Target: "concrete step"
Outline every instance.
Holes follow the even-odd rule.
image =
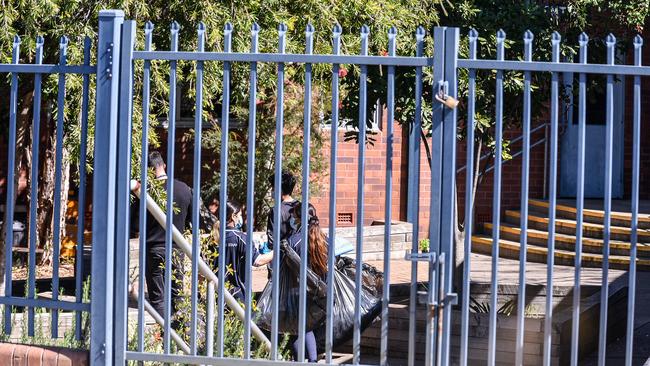
[[[611,219],[612,226],[631,227],[632,214],[628,212],[622,212],[612,211],[610,215]],[[583,220],[590,223],[603,224],[605,212],[601,210],[587,209],[583,209]],[[577,208],[563,204],[556,204],[556,213],[557,217],[574,220],[576,219]],[[537,212],[543,212],[548,213],[549,207],[549,202],[541,200],[531,199],[529,201],[529,208]],[[650,214],[639,213],[638,218],[638,227],[644,229],[650,229]]]
[[[538,246],[547,247],[548,243],[549,233],[546,231],[528,228],[527,233],[527,243]],[[576,239],[575,235],[555,233],[555,248],[570,251],[575,251],[575,247]],[[521,231],[520,227],[508,224],[501,224],[500,229],[500,234],[503,239],[520,242]],[[582,243],[583,253],[603,253],[603,239],[588,238],[583,238]],[[622,241],[610,240],[609,244],[610,250],[610,254],[625,256],[630,256],[630,243]],[[637,243],[637,257],[650,258],[650,243]],[[483,226],[486,233],[491,235],[493,227],[492,223],[485,223]]]
[[[519,242],[503,239],[499,240],[499,256],[504,258],[519,259],[521,247]],[[492,253],[493,241],[491,237],[483,235],[476,235],[472,237],[472,252],[490,255]],[[548,255],[548,249],[540,246],[529,245],[526,247],[527,261],[542,263],[546,263]],[[556,249],[554,252],[554,264],[574,266],[575,262],[576,253],[568,250]],[[598,268],[602,267],[603,257],[601,254],[589,253],[582,253],[582,266],[587,267],[594,267]],[[609,255],[609,268],[626,270],[629,269],[630,258],[626,256]],[[650,270],[650,260],[638,258],[637,261],[637,269],[645,271]]]
[[[528,227],[547,231],[549,218],[544,215],[532,213],[528,215]],[[577,225],[576,221],[569,219],[564,219],[558,218],[556,221],[556,232],[564,234],[575,234]],[[583,235],[587,237],[596,238],[603,238],[604,226],[600,224],[583,222]],[[618,240],[628,242],[631,240],[631,229],[628,227],[610,226],[610,239]],[[520,225],[520,212],[512,210],[505,210],[505,221],[514,225]],[[646,229],[638,229],[637,234],[638,242],[643,243],[650,243],[650,230]]]

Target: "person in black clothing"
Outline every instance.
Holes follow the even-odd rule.
[[[231,294],[238,300],[244,302],[245,300],[246,286],[250,285],[247,281],[247,274],[248,268],[246,268],[247,237],[246,233],[242,232],[243,218],[241,206],[229,200],[226,204],[226,213],[227,221],[225,231],[225,241],[226,247],[225,252],[226,274],[225,281],[231,285]],[[271,262],[273,255],[273,251],[265,254],[260,254],[257,248],[253,246],[252,253],[251,262],[253,266],[258,267]],[[218,265],[218,259],[215,259],[215,265],[212,265],[216,272]]]
[[[149,212],[147,212],[146,223],[146,233],[139,233],[146,236],[146,255],[145,278],[147,286],[149,301],[153,308],[162,316],[164,312],[165,264],[165,235],[166,229],[159,224]],[[192,190],[184,183],[174,178],[173,191],[173,201],[174,205],[173,224],[180,232],[184,232],[191,224],[192,200]],[[182,293],[183,273],[182,268],[183,254],[174,243],[172,255],[172,287],[171,291],[172,301],[172,315],[176,312],[178,303]],[[167,180],[166,165],[159,152],[154,151],[149,154],[149,166],[154,169],[156,180]],[[139,214],[132,215],[131,225],[132,233],[139,229]],[[131,207],[138,213],[139,201]],[[168,185],[164,184],[165,190]]]
[[[281,218],[279,223],[280,227],[280,241],[284,240],[293,234],[294,231],[289,224],[290,212],[299,202],[292,197],[292,194],[296,184],[296,178],[289,172],[283,170],[281,178],[281,201],[280,214]],[[269,213],[267,225],[267,239],[269,249],[273,249],[274,217],[274,208],[272,208],[270,213]],[[274,189],[275,173],[269,179],[270,184]]]
[[[290,216],[289,220],[289,224],[292,228],[292,233],[287,240],[290,247],[299,255],[301,255],[301,248],[306,244],[302,241],[303,237],[303,230],[307,229],[308,247],[308,253],[307,264],[309,268],[323,280],[325,281],[328,269],[328,239],[322,231],[320,227],[319,219],[313,205],[308,204],[308,220],[307,225],[302,225],[301,220],[301,208],[302,204],[299,201],[289,212]],[[297,336],[291,339],[293,355],[295,361],[303,362],[304,360],[297,360],[298,351],[301,346],[306,348],[306,355],[309,362],[314,363],[318,360],[316,340],[313,331],[308,329],[305,335],[305,345],[298,344]]]

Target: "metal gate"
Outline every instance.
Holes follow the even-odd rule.
[[[503,141],[503,81],[506,70],[524,72],[521,214],[521,247],[515,347],[517,365],[524,365],[524,316],[526,280],[532,72],[551,73],[548,269],[542,364],[552,365],[553,287],[557,183],[559,81],[561,72],[579,73],[579,111],[576,252],[570,365],[578,364],[585,169],[585,122],[586,74],[607,74],[607,101],[604,242],[598,360],[601,365],[606,362],[609,250],[611,227],[611,202],[614,75],[634,76],[632,203],[628,309],[626,336],[626,365],[632,365],[633,345],[638,226],[640,152],[641,76],[650,76],[650,67],[641,66],[642,38],[634,39],[634,66],[614,64],[615,37],[607,38],[608,64],[586,64],[588,36],[580,36],[580,64],[560,63],[560,35],[554,32],[552,61],[532,61],[533,34],[525,33],[523,61],[504,60],[505,35],[501,30],[496,36],[497,60],[477,59],[478,33],[469,33],[469,59],[459,59],[460,29],[437,26],[433,31],[434,55],[424,55],[425,30],[420,27],[415,36],[416,56],[396,56],[396,28],[390,29],[387,56],[368,56],[369,28],[362,27],[360,55],[340,55],[341,28],[333,28],[333,55],[313,54],[313,28],[307,27],[304,54],[285,53],[286,25],[279,26],[277,53],[258,52],[258,26],[251,28],[251,53],[232,53],[232,25],[225,25],[223,52],[205,52],[205,26],[199,25],[196,51],[178,51],[179,26],[172,23],[169,51],[152,51],[153,24],[145,25],[145,50],[135,50],[136,22],[125,20],[122,10],[100,11],[96,66],[90,66],[89,49],[84,66],[67,66],[63,56],[60,65],[0,65],[0,72],[12,73],[9,173],[13,175],[16,112],[15,87],[17,73],[59,73],[64,84],[66,72],[84,74],[84,127],[87,119],[88,77],[96,73],[96,106],[93,183],[92,296],[90,304],[57,300],[57,286],[53,286],[53,301],[35,298],[34,278],[30,278],[30,291],[27,299],[11,296],[11,270],[7,273],[6,295],[0,298],[5,307],[28,306],[31,320],[29,334],[33,334],[33,308],[42,307],[55,310],[90,311],[92,320],[90,357],[93,365],[123,364],[128,361],[221,365],[240,364],[272,365],[284,361],[279,349],[282,341],[278,323],[280,256],[273,257],[273,323],[270,333],[259,330],[253,317],[250,286],[243,306],[229,294],[222,280],[225,276],[225,225],[220,226],[220,268],[216,275],[199,255],[199,218],[203,74],[205,63],[220,63],[223,68],[222,131],[229,131],[231,68],[234,63],[250,64],[249,131],[256,131],[257,63],[277,64],[277,90],[274,199],[274,220],[279,223],[284,111],[283,104],[286,63],[304,64],[305,81],[303,157],[310,157],[312,68],[316,64],[332,65],[332,127],[339,124],[339,69],[343,63],[360,67],[358,132],[360,141],[366,140],[367,67],[378,64],[387,68],[386,180],[386,208],[393,199],[393,131],[395,108],[395,68],[415,67],[415,117],[409,139],[409,215],[413,223],[411,269],[408,365],[416,364],[416,305],[418,300],[417,261],[430,264],[426,316],[426,365],[468,364],[470,340],[470,267],[472,235],[466,235],[463,244],[455,240],[457,126],[458,70],[467,69],[469,76],[467,106],[466,187],[473,186],[476,75],[478,70],[496,70],[495,141]],[[179,60],[196,64],[195,148],[192,207],[192,238],[190,242],[172,225],[172,210],[162,211],[148,195],[147,157],[152,62],[166,60],[170,67],[167,174],[174,178],[177,68]],[[166,272],[165,313],[159,316],[144,299],[144,286],[139,286],[135,346],[129,346],[128,288],[129,248],[129,208],[132,193],[140,197],[139,276],[145,278],[145,217],[148,212],[166,229],[165,268],[171,268],[172,244],[191,257],[191,315],[189,344],[172,328],[170,271]],[[429,235],[431,252],[419,253],[419,168],[423,75],[425,68],[433,68],[434,92],[431,135],[432,155]],[[384,278],[381,311],[381,346],[379,364],[388,365],[391,224],[384,227]],[[132,180],[133,78],[142,77],[142,164],[139,185]],[[499,245],[493,245],[487,364],[496,364]],[[356,264],[363,263],[364,188],[366,144],[358,144]],[[240,358],[225,357],[224,309],[229,308],[243,324],[244,353]],[[332,128],[330,153],[329,236],[332,243],[336,238],[337,128]],[[492,243],[499,243],[502,176],[501,143],[495,145]],[[326,364],[332,364],[334,249],[328,252],[326,338]],[[362,271],[355,271],[355,310],[352,346],[354,364],[361,363],[361,308]],[[144,341],[146,311],[163,326],[162,353],[146,352]],[[226,222],[228,134],[223,134],[220,153],[220,222]],[[298,342],[303,345],[306,333],[307,261],[301,261]],[[255,132],[248,143],[247,219],[253,222]],[[207,282],[206,332],[199,332],[198,285],[200,277]],[[303,159],[302,202],[309,202],[310,159]],[[472,233],[473,195],[466,188],[465,231]],[[457,253],[463,253],[461,286],[453,287]],[[454,318],[460,318],[459,354],[452,346]],[[252,339],[269,354],[268,359],[253,359]],[[7,233],[7,269],[11,269],[11,235]],[[143,62],[143,75],[135,73],[134,63]],[[385,223],[393,222],[391,209],[385,209]],[[173,192],[174,179],[167,179],[166,191]],[[13,217],[13,204],[7,200],[8,218]],[[301,211],[302,222],[308,221],[307,205]],[[250,279],[251,250],[245,258]],[[198,344],[205,341],[206,353],[199,355]],[[35,268],[35,253],[30,252],[30,269]],[[280,233],[276,225],[273,237],[279,243]],[[299,349],[298,359],[305,360],[305,349]],[[307,246],[302,247],[300,257],[307,258]],[[252,225],[248,230],[248,248],[252,239]],[[168,196],[166,207],[173,207],[172,195]],[[10,320],[5,322],[5,332],[10,332]],[[14,49],[17,64],[19,42]]]
[[[341,30],[338,26],[333,29],[333,55],[313,55],[313,27],[306,28],[305,54],[285,54],[286,25],[278,27],[278,52],[266,54],[258,52],[258,27],[251,29],[251,53],[231,53],[232,25],[225,25],[223,52],[204,52],[205,27],[199,24],[197,51],[178,51],[179,26],[173,22],[170,33],[171,46],[169,51],[151,50],[153,25],[148,23],[145,28],[145,50],[134,50],[135,21],[123,21],[120,12],[105,13],[100,24],[98,79],[107,81],[106,90],[111,92],[111,106],[106,109],[108,130],[102,135],[107,146],[117,147],[116,151],[107,154],[118,158],[106,160],[116,167],[105,170],[110,173],[108,191],[115,192],[115,212],[127,212],[131,185],[131,133],[134,62],[144,61],[143,90],[143,136],[147,136],[152,60],[166,60],[170,67],[170,106],[168,127],[167,175],[174,177],[176,85],[177,62],[184,61],[196,62],[195,150],[193,192],[193,232],[191,244],[171,225],[171,210],[165,215],[150,199],[142,196],[148,184],[146,173],[148,142],[143,137],[140,199],[140,227],[142,231],[145,212],[149,211],[166,229],[166,266],[171,265],[172,241],[192,258],[192,283],[197,284],[199,274],[209,280],[206,343],[210,345],[205,354],[197,354],[197,285],[192,285],[192,319],[190,327],[191,340],[187,345],[171,328],[171,294],[166,290],[165,313],[157,319],[163,326],[163,354],[144,351],[144,313],[150,305],[140,300],[137,327],[138,343],[135,349],[127,349],[127,321],[128,215],[108,214],[112,217],[115,235],[115,252],[114,317],[112,355],[107,346],[104,362],[130,360],[222,365],[231,364],[271,364],[282,359],[279,348],[281,341],[278,324],[280,256],[275,256],[272,263],[274,304],[271,331],[265,334],[256,325],[252,315],[250,286],[243,307],[232,298],[223,284],[225,256],[220,253],[219,273],[215,275],[201,259],[198,250],[198,205],[201,180],[200,171],[203,72],[205,63],[216,62],[223,64],[223,89],[221,131],[229,131],[231,64],[238,62],[250,64],[250,104],[249,131],[256,131],[256,103],[257,63],[276,63],[278,75],[275,156],[274,221],[281,221],[279,212],[283,138],[284,67],[286,63],[304,64],[305,81],[303,157],[310,157],[312,64],[332,64],[332,126],[339,125],[339,72],[341,63],[360,66],[359,121],[359,141],[366,141],[367,66],[378,65],[387,67],[387,121],[394,121],[395,68],[400,66],[413,67],[417,70],[415,85],[416,115],[414,130],[419,131],[423,80],[422,69],[432,66],[432,58],[423,55],[425,32],[421,27],[416,34],[417,56],[396,56],[396,28],[390,30],[387,56],[368,56],[369,28],[361,28],[361,53],[357,55],[340,55]],[[433,253],[409,255],[416,272],[416,261],[428,261],[432,270],[430,300],[427,362],[434,362],[439,348],[438,363],[448,361],[450,332],[438,331],[449,327],[451,319],[452,288],[452,201],[455,171],[455,112],[434,101],[434,153],[437,158],[433,171],[432,215],[444,219],[431,221]],[[456,95],[456,57],[458,45],[458,29],[435,28],[437,62],[434,71],[442,96]],[[229,307],[244,323],[244,359],[226,358],[224,352],[224,310]],[[390,299],[390,249],[391,225],[384,225],[384,278],[381,317],[381,364],[387,364],[388,303]],[[359,143],[356,243],[356,263],[363,263],[365,143]],[[332,127],[331,139],[329,239],[332,244],[336,239],[337,128]],[[332,363],[333,321],[333,270],[335,263],[334,249],[329,247],[325,363]],[[356,271],[355,280],[356,295],[353,340],[353,364],[361,362],[361,311],[362,271]],[[255,169],[255,133],[249,133],[248,150],[248,221],[252,222]],[[306,290],[307,262],[302,260],[300,271],[300,301],[298,343],[304,343],[307,294]],[[388,208],[392,199],[393,122],[384,127],[389,143],[386,152],[386,201]],[[228,135],[222,134],[220,155],[220,203],[227,200]],[[303,159],[301,201],[309,202],[309,159]],[[271,361],[252,359],[251,341],[254,337],[268,350]],[[413,226],[413,253],[418,252],[417,219]],[[415,347],[415,322],[413,313],[410,334],[411,352]],[[416,305],[417,283],[412,277],[411,302]],[[419,133],[412,134],[415,155],[419,156]],[[140,254],[140,279],[144,277],[145,257]],[[225,204],[220,204],[220,222],[226,222]],[[225,247],[225,228],[221,227],[221,248]],[[120,60],[119,78],[114,65],[112,59]],[[393,222],[389,208],[385,214],[385,222]],[[252,228],[248,229],[248,247],[252,245]],[[145,251],[145,238],[141,235],[140,253]],[[301,212],[303,222],[307,221],[307,205]],[[273,239],[279,243],[280,233],[276,226]],[[168,179],[167,192],[173,191],[173,180]],[[304,349],[299,349],[297,359],[305,359]],[[171,277],[166,275],[166,288],[170,289]],[[420,181],[413,181],[411,189],[416,189]],[[299,255],[307,257],[306,245]],[[247,256],[247,268],[250,268],[250,251]],[[143,285],[138,298],[144,299]],[[173,204],[169,195],[166,207]],[[410,357],[410,365],[417,361]],[[416,217],[419,208],[413,208]],[[444,321],[438,326],[438,317]]]

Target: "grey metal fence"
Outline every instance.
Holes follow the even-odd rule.
[[[4,305],[3,330],[6,335],[11,335],[13,326],[13,308],[26,309],[26,335],[32,337],[36,334],[35,319],[35,308],[50,309],[51,327],[51,336],[55,338],[62,337],[59,333],[59,311],[75,311],[75,338],[79,341],[82,337],[82,312],[89,312],[92,304],[82,301],[84,221],[85,217],[87,171],[86,173],[89,91],[90,80],[95,71],[95,66],[90,64],[91,40],[86,38],[83,45],[83,65],[68,65],[67,56],[69,41],[67,37],[61,37],[58,50],[59,64],[43,64],[44,39],[40,36],[36,38],[34,64],[21,64],[21,37],[15,36],[13,41],[12,62],[8,64],[0,64],[0,74],[5,75],[10,74],[9,108],[9,117],[7,142],[8,150],[7,156],[6,201],[3,220],[5,224],[3,234],[5,264],[4,295],[0,297],[0,304]],[[81,141],[79,158],[80,163],[78,196],[79,208],[77,227],[77,241],[75,261],[75,301],[60,299],[60,251],[62,239],[60,235],[61,223],[61,200],[53,199],[53,217],[51,298],[36,296],[37,280],[37,212],[41,209],[38,198],[39,192],[39,162],[41,119],[43,112],[43,79],[58,73],[57,92],[57,108],[55,124],[55,138],[54,197],[61,197],[62,170],[66,84],[67,77],[71,75],[81,75],[83,80],[81,93],[80,134]],[[28,275],[25,284],[26,294],[23,296],[15,295],[16,291],[13,287],[14,250],[19,243],[14,243],[14,234],[12,228],[16,212],[16,180],[17,123],[19,103],[23,103],[19,90],[25,91],[32,86],[33,90],[31,129],[32,133],[31,160],[31,170],[28,219],[30,223],[29,228],[28,259],[27,263]]]
[[[83,213],[86,179],[85,164],[81,164],[79,231],[75,302],[58,300],[59,237],[54,238],[53,300],[35,298],[35,224],[30,229],[28,297],[12,296],[12,230],[6,230],[6,270],[5,295],[0,300],[5,306],[5,332],[11,332],[11,305],[28,307],[29,335],[34,335],[34,307],[52,308],[52,337],[57,337],[56,315],[59,310],[77,311],[77,338],[81,337],[80,312],[90,310],[92,322],[90,358],[94,365],[119,364],[129,361],[224,365],[235,364],[274,364],[280,361],[279,303],[280,255],[273,257],[273,312],[271,332],[263,333],[253,321],[250,285],[242,308],[225,289],[225,225],[220,226],[219,269],[215,275],[199,254],[199,212],[204,63],[217,62],[223,65],[222,131],[228,131],[232,63],[250,64],[250,100],[247,185],[247,221],[253,222],[257,77],[258,63],[277,64],[277,104],[275,149],[274,222],[280,222],[285,67],[287,63],[304,64],[305,81],[303,157],[310,157],[312,68],[313,64],[332,64],[332,126],[339,125],[339,70],[341,63],[360,66],[359,113],[359,140],[365,142],[368,65],[387,66],[387,97],[386,202],[385,223],[391,223],[393,135],[396,66],[416,68],[414,132],[422,128],[421,107],[424,68],[433,68],[434,92],[442,101],[458,97],[458,69],[468,69],[466,186],[473,185],[477,70],[496,70],[495,140],[492,243],[499,243],[502,181],[503,82],[507,70],[524,72],[523,115],[520,262],[516,347],[516,364],[523,364],[530,153],[532,72],[551,73],[550,119],[549,228],[543,364],[551,365],[552,302],[557,194],[559,78],[562,72],[579,73],[579,130],[575,280],[570,364],[578,364],[582,238],[584,209],[586,74],[607,74],[607,100],[604,243],[598,361],[603,366],[606,357],[609,253],[611,222],[611,202],[614,75],[634,76],[632,206],[628,309],[626,335],[627,365],[632,365],[639,197],[641,76],[650,76],[650,67],[641,65],[642,38],[634,40],[634,65],[616,65],[614,59],[615,37],[607,37],[608,64],[587,64],[587,35],[580,36],[580,63],[560,62],[560,35],[552,34],[552,61],[532,61],[533,34],[525,33],[523,61],[504,60],[505,32],[496,33],[497,60],[477,59],[478,33],[469,33],[469,59],[458,59],[460,29],[437,27],[433,30],[434,56],[424,56],[425,31],[421,27],[416,34],[416,56],[396,56],[396,28],[388,33],[388,56],[368,56],[369,28],[362,27],[360,55],[340,55],[341,27],[333,28],[333,55],[313,54],[313,28],[307,27],[304,54],[285,53],[286,25],[279,26],[277,53],[258,52],[258,26],[251,28],[251,53],[231,52],[232,25],[225,26],[223,52],[205,52],[205,26],[199,25],[196,51],[178,50],[179,26],[172,24],[170,51],[152,51],[152,23],[145,26],[145,50],[135,50],[136,22],[125,20],[122,11],[101,11],[100,16],[96,66],[90,65],[90,41],[85,42],[85,65],[66,65],[67,40],[62,38],[60,65],[42,65],[42,38],[37,42],[36,65],[18,64],[20,39],[14,41],[13,65],[0,64],[0,73],[11,73],[8,183],[14,180],[18,74],[34,74],[34,134],[39,132],[42,75],[59,74],[59,109],[63,109],[66,74],[84,74],[81,157],[85,162],[89,79],[96,74],[96,104],[93,183],[92,303],[81,302]],[[460,364],[468,364],[469,330],[471,235],[465,235],[465,243],[455,243],[454,226],[457,148],[457,110],[433,99],[431,194],[429,232],[431,254],[418,253],[419,206],[411,204],[408,212],[413,222],[410,299],[409,365],[415,364],[417,281],[417,261],[429,262],[426,364],[449,365],[452,361],[452,306],[459,301],[453,283],[455,253],[462,244],[465,252],[460,300],[461,313]],[[164,213],[147,195],[147,163],[152,61],[168,60],[170,69],[167,175],[174,178],[177,68],[179,60],[196,63],[196,80],[192,237],[189,243],[172,223],[172,209]],[[165,271],[165,313],[158,317],[144,299],[144,286],[139,286],[136,349],[127,349],[128,323],[129,214],[130,194],[140,195],[140,278],[144,278],[147,212],[165,227],[165,268],[171,268],[173,244],[192,258],[190,344],[186,344],[172,328],[171,299],[171,271]],[[143,131],[140,188],[131,181],[131,166],[134,62],[144,62],[142,100]],[[390,259],[391,225],[385,225],[380,365],[388,364],[388,304],[390,300]],[[244,322],[243,359],[224,358],[224,314],[227,305]],[[487,364],[496,364],[499,245],[493,245],[488,353]],[[365,143],[358,144],[358,173],[356,247],[357,269],[363,261]],[[332,127],[329,196],[329,236],[332,243],[336,238],[337,130]],[[326,337],[326,363],[332,363],[334,250],[331,245],[328,254]],[[208,281],[206,342],[209,346],[205,354],[198,354],[198,292],[199,274]],[[150,311],[163,327],[163,353],[146,352],[144,345],[145,311]],[[222,135],[220,155],[220,222],[226,223],[229,135]],[[356,294],[353,339],[353,364],[361,363],[361,301],[362,275],[359,269],[355,277]],[[419,133],[410,134],[410,166],[409,195],[416,203],[419,199]],[[307,313],[307,260],[300,265],[300,291],[298,341],[304,344]],[[56,185],[60,188],[61,170],[62,112],[58,112]],[[309,158],[302,165],[302,202],[309,202]],[[465,230],[471,234],[473,209],[471,189],[466,189]],[[270,360],[252,359],[251,338],[269,350]],[[30,222],[35,222],[37,169],[32,169]],[[7,184],[6,225],[13,221],[13,184]],[[252,226],[248,227],[246,266],[251,279]],[[308,206],[302,205],[301,222],[308,222]],[[272,238],[279,244],[281,235],[277,224]],[[167,179],[166,190],[173,193],[173,179]],[[302,245],[300,257],[307,258],[307,245]],[[38,139],[34,139],[33,151],[39,151]],[[171,193],[165,207],[174,206]],[[216,332],[216,356],[211,352]],[[302,348],[298,359],[306,358]]]

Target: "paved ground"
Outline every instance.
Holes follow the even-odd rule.
[[[471,283],[490,283],[492,264],[491,257],[472,253],[471,260]],[[499,258],[499,285],[518,285],[519,271],[519,261]],[[390,284],[409,284],[411,279],[411,264],[405,260],[395,259],[390,261],[391,274],[390,279]],[[526,263],[526,270],[527,284],[532,285],[542,285],[547,283],[547,265],[538,263]],[[554,266],[554,281],[556,286],[574,286],[574,268],[566,266]],[[597,268],[583,268],[581,278],[582,285],[600,285],[602,281],[602,270]],[[267,281],[267,271],[264,266],[253,271],[253,292],[262,291]],[[428,281],[427,263],[419,263],[418,270],[418,282]],[[610,270],[609,277],[611,282],[626,274],[623,270]],[[367,261],[372,265],[383,271],[383,261]]]
[[[650,272],[638,272],[637,277],[637,282],[635,317],[634,350],[635,357],[633,365],[639,365],[650,366],[650,301]],[[478,254],[471,254],[471,283],[490,283],[492,263],[491,257]],[[518,285],[519,261],[499,258],[499,285]],[[405,260],[390,260],[391,271],[390,284],[410,284],[411,270],[410,263]],[[547,265],[538,263],[526,263],[527,284],[532,285],[544,285],[547,281]],[[625,339],[620,339],[608,345],[607,356],[607,365],[616,365],[623,364],[625,357]],[[561,266],[554,266],[554,278],[555,286],[573,286],[575,273],[573,267]],[[583,285],[600,286],[602,279],[602,270],[597,268],[584,268],[582,272],[581,281]],[[267,272],[264,267],[253,271],[253,281],[254,291],[261,291],[267,282]],[[609,270],[609,277],[610,283],[617,281],[628,282],[627,271],[615,270]],[[420,262],[418,269],[418,281],[428,281],[427,265]],[[597,364],[597,353],[580,363],[589,366]],[[383,271],[383,261],[369,261],[369,263]]]

